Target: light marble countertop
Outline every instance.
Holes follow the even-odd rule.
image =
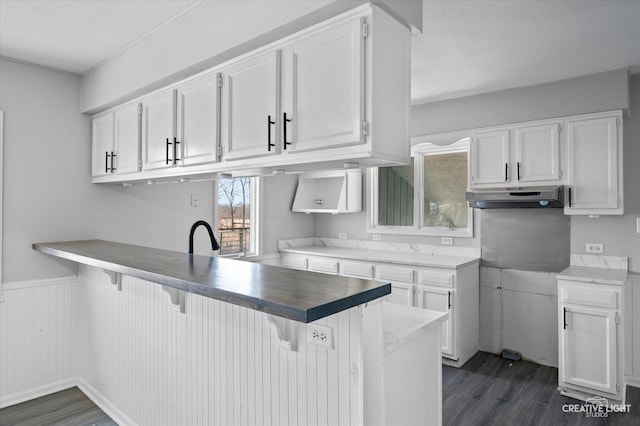
[[[343,259],[399,264],[452,269],[458,269],[475,262],[479,262],[480,259],[476,257],[456,256],[436,254],[394,251],[386,251],[355,248],[311,245],[312,246],[305,246],[286,248],[280,248],[280,252],[310,255],[332,257]]]
[[[383,326],[383,334],[385,353],[389,353],[405,343],[413,339],[419,334],[440,326],[441,323],[448,319],[448,313],[386,302],[381,302]]]
[[[571,266],[558,274],[556,278],[573,281],[583,281],[598,284],[624,285],[629,274],[626,270],[616,269],[610,269],[594,267],[578,266]]]

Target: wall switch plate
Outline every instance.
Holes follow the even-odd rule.
[[[345,233],[339,233],[338,236],[339,239],[343,240],[347,239],[347,234]]]
[[[377,241],[381,241],[381,234],[372,234],[372,240]]]
[[[199,194],[197,193],[191,193],[191,207],[198,207],[199,205]]]
[[[587,243],[586,246],[586,253],[596,253],[600,254],[604,253],[604,245],[601,243]]]
[[[453,237],[442,237],[441,240],[442,245],[453,245]]]
[[[310,343],[327,348],[328,349],[333,349],[333,328],[328,327],[309,323],[306,325],[307,329],[307,341]]]

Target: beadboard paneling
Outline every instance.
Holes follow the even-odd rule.
[[[73,342],[72,307],[75,302],[77,277],[66,277],[54,279],[4,283],[2,295],[4,300],[0,305],[0,408],[21,402],[76,385],[75,384],[72,362]]]
[[[186,294],[186,313],[176,312],[160,285],[124,276],[120,293],[100,269],[82,266],[79,273],[78,310],[78,356],[79,376],[104,399],[99,405],[122,424],[157,425],[355,425],[362,424],[362,358],[361,347],[362,309],[357,307],[318,321],[334,329],[335,350],[306,343],[306,325],[294,322],[297,351],[290,351],[280,346],[275,328],[267,321],[267,314],[192,294]],[[112,413],[115,406],[121,413]]]

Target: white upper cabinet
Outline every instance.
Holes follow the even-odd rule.
[[[365,141],[362,129],[364,118],[364,37],[363,31],[364,17],[337,24],[303,37],[283,48],[283,62],[282,149],[288,152],[296,152],[327,148],[348,144],[357,144]]]
[[[474,133],[471,144],[471,187],[506,187],[540,185],[547,185],[560,182],[561,177],[560,156],[560,122],[523,123],[519,126]]]
[[[141,106],[137,103],[132,103],[114,111],[115,123],[115,147],[114,172],[118,174],[134,173],[140,171],[140,136]]]
[[[136,102],[95,116],[92,125],[92,177],[105,176],[115,174],[125,174],[139,171],[140,154],[140,121],[139,106]]]
[[[188,82],[177,88],[177,139],[180,149],[176,152],[182,152],[179,156],[182,166],[218,162],[218,149],[219,143],[218,139],[220,98],[219,86],[222,82],[220,73],[211,73]]]
[[[224,75],[222,105],[222,138],[225,149],[224,158],[228,160],[279,154],[278,136],[280,87],[280,50],[275,50],[246,59],[234,64],[223,71]]]
[[[143,170],[147,170],[170,167],[174,166],[179,160],[179,156],[180,148],[173,142],[178,142],[176,136],[176,97],[175,90],[166,90],[142,99],[143,110],[142,124],[142,132]]]
[[[572,119],[567,120],[568,164],[568,181],[567,198],[565,202],[565,214],[623,214],[622,189],[622,119],[621,112],[594,115],[589,117]]]
[[[94,116],[92,122],[92,176],[103,176],[112,173],[111,161],[114,150],[114,113],[110,110],[109,112]]]
[[[509,130],[500,130],[498,131],[482,132],[474,134],[471,143],[471,178],[472,186],[476,186],[484,184],[504,184],[509,182],[511,172],[509,169],[510,155]]]
[[[517,182],[547,182],[559,181],[561,177],[560,166],[560,123],[550,123],[548,124],[543,124],[520,127],[515,128],[515,140],[516,168],[514,174],[510,177]]]

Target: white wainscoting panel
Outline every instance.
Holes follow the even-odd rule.
[[[0,304],[0,408],[15,404],[70,387],[75,385],[72,357],[74,343],[73,338],[72,308],[75,302],[77,277],[53,278],[55,279],[3,283],[3,300]]]
[[[76,361],[80,377],[101,397],[92,399],[120,424],[159,425],[361,425],[363,417],[362,338],[362,308],[353,308],[317,322],[334,329],[335,349],[326,349],[306,342],[306,325],[294,322],[296,351],[290,351],[280,346],[276,331],[264,313],[187,293],[185,314],[174,310],[168,296],[158,284],[123,276],[122,291],[118,291],[101,270],[80,265],[78,300],[78,348]]]

